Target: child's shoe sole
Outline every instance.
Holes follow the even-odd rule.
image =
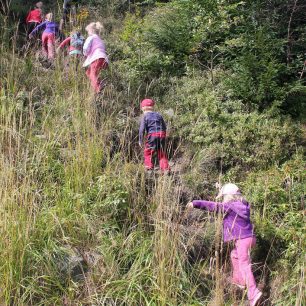
[[[246,286],[242,285],[232,282],[232,284],[241,289],[244,290],[246,289]]]
[[[258,306],[262,296],[262,292],[259,292],[255,297],[250,304],[250,306]]]

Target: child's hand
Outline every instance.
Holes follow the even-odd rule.
[[[190,209],[194,207],[193,204],[193,202],[189,202],[186,206],[187,209]]]
[[[140,141],[139,144],[140,148],[142,148],[142,143]]]
[[[33,35],[31,34],[29,34],[29,39],[32,39],[33,37]]]

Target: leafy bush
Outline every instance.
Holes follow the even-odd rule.
[[[124,219],[125,212],[128,206],[128,193],[121,181],[117,178],[101,175],[103,176],[98,177],[96,183],[90,187],[90,188],[82,197],[82,201],[87,207],[91,215],[102,216],[104,220],[111,219],[116,220],[119,222]]]
[[[237,167],[245,170],[266,167],[272,164],[277,160],[280,162],[294,152],[300,137],[299,129],[289,119],[277,118],[273,117],[267,113],[261,114],[256,111],[249,113],[242,102],[228,98],[223,90],[216,91],[208,84],[206,79],[200,75],[192,77],[186,77],[173,84],[172,88],[165,100],[166,106],[175,109],[175,121],[172,127],[178,135],[194,144],[194,149],[199,150],[206,149],[214,152],[216,161],[222,159],[223,170],[233,169]]]

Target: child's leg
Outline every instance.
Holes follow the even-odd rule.
[[[165,150],[166,150],[165,139],[165,137],[160,137],[158,140],[158,147],[157,152],[159,161],[160,169],[164,171],[166,170],[170,170],[169,164],[168,161]]]
[[[86,71],[85,72],[90,81],[91,81],[90,74],[91,76],[91,65],[89,65],[86,69]]]
[[[232,266],[233,271],[232,276],[232,281],[233,283],[238,285],[245,286],[245,283],[243,278],[242,277],[239,267],[239,263],[238,259],[237,248],[235,247],[231,252],[231,256],[230,254]]]
[[[147,140],[145,144],[144,151],[144,160],[145,168],[148,169],[152,169],[154,168],[152,160],[155,150],[150,147],[148,140]]]
[[[256,242],[256,241],[254,237],[248,237],[250,238],[239,239],[236,241],[236,245],[238,258],[239,268],[243,279],[248,289],[248,298],[251,302],[254,298],[259,292],[257,288],[255,279],[252,272],[251,265],[250,251],[253,245],[254,246]]]
[[[43,33],[42,36],[42,52],[43,56],[47,57],[48,55],[48,35],[47,33]]]
[[[159,161],[160,169],[164,171],[166,170],[170,170],[170,168],[167,157],[165,153],[162,149],[159,149],[157,152]]]
[[[99,78],[99,74],[101,70],[106,68],[107,66],[107,64],[104,59],[100,58],[102,59],[98,59],[92,63],[91,63],[90,67],[89,76],[92,86],[96,93],[99,93],[101,89],[101,82]]]
[[[51,33],[49,33],[48,36],[48,41],[47,45],[48,49],[48,58],[50,59],[54,59],[55,47],[55,35]]]
[[[99,60],[97,60],[90,64],[90,69],[88,73],[91,83],[92,87],[96,93],[98,93],[100,89],[98,81],[98,76],[100,71],[99,66]]]
[[[92,87],[95,91],[96,85],[95,79],[94,77],[95,73],[93,72],[94,68],[94,63],[96,62],[91,63],[89,66],[88,66],[86,70],[86,74],[90,81]]]
[[[170,170],[169,164],[168,161],[165,150],[166,150],[165,141],[165,137],[161,137],[157,138],[157,152],[159,163],[160,168],[162,171],[169,170]]]

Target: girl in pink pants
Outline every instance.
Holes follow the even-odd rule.
[[[258,289],[252,271],[250,254],[251,248],[255,246],[256,240],[250,218],[250,206],[243,198],[239,189],[235,184],[228,183],[223,186],[218,194],[217,199],[222,197],[223,199],[222,203],[209,201],[195,200],[187,204],[187,208],[197,208],[212,211],[220,211],[224,214],[223,221],[223,238],[224,242],[234,241],[234,248],[231,253],[231,259],[233,271],[232,278],[232,283],[243,289],[247,288],[247,294],[251,306],[259,305],[262,294]]]
[[[43,30],[42,37],[42,52],[45,57],[49,59],[54,59],[55,49],[55,40],[57,35],[58,37],[59,33],[59,28],[58,24],[52,21],[53,19],[53,15],[52,13],[48,13],[45,18],[47,19],[42,23],[35,27],[33,31],[29,34],[29,38],[33,38],[33,36],[41,30]]]
[[[53,59],[54,58],[55,46],[55,34],[53,33],[45,33],[45,31],[42,35],[42,54],[49,59]]]
[[[83,47],[83,54],[85,55],[86,59],[83,65],[86,69],[87,67],[86,74],[90,80],[93,90],[97,93],[99,93],[103,87],[103,84],[99,77],[100,72],[108,67],[108,59],[105,48],[105,44],[103,40],[98,36],[98,32],[103,29],[103,25],[99,22],[91,22],[86,28],[87,33],[88,32],[89,36],[86,40]]]

